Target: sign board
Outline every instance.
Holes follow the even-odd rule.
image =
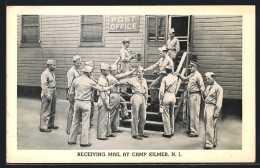
[[[109,18],[109,32],[138,32],[139,30],[139,15],[110,15]]]

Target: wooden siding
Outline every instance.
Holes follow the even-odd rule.
[[[242,99],[242,16],[193,16],[192,23],[191,42],[192,46],[191,51],[198,54],[198,61],[201,66],[199,69],[205,80],[204,72],[211,71],[215,73],[217,77],[217,82],[223,87],[224,91],[224,98],[237,99]]]
[[[61,16],[41,15],[41,48],[20,48],[21,27],[20,16],[18,16],[17,26],[18,32],[17,30],[18,60],[18,85],[33,86],[40,86],[40,75],[46,68],[46,62],[48,58],[53,58],[57,60],[57,68],[55,72],[57,84],[57,87],[62,88],[67,88],[67,79],[66,74],[68,70],[72,65],[72,56],[75,54],[82,55],[82,62],[89,61],[94,61],[95,66],[94,73],[94,77],[97,78],[101,75],[99,69],[100,63],[104,63],[113,64],[119,55],[119,52],[122,46],[122,41],[125,37],[129,37],[131,40],[130,49],[133,53],[138,52],[144,54],[143,48],[144,16],[140,16],[140,25],[138,33],[108,33],[108,16],[105,17],[105,30],[104,37],[105,35],[104,46],[100,47],[79,47],[80,43],[80,16]],[[142,65],[142,60],[138,62],[135,58],[132,62],[132,66],[137,66]]]

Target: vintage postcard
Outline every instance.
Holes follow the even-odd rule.
[[[255,162],[255,156],[255,6],[47,6],[8,6],[7,11],[7,142],[7,163],[214,163]]]

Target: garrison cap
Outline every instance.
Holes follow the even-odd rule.
[[[173,28],[169,30],[169,33],[175,33],[175,32],[174,28]]]
[[[92,72],[93,68],[92,66],[86,66],[86,64],[83,68],[83,72]]]
[[[212,74],[214,76],[216,75],[212,72],[206,72],[205,75],[207,77],[212,77]]]
[[[144,71],[144,68],[142,66],[138,66],[137,71]]]
[[[198,63],[194,61],[190,61],[190,66],[200,67],[199,66],[199,64]]]
[[[118,70],[117,65],[111,65],[110,68],[111,71],[117,70],[117,68]]]
[[[109,67],[111,67],[107,64],[101,63],[100,67],[101,71],[102,69],[105,70],[109,70]]]
[[[130,44],[130,39],[129,38],[125,38],[122,42],[123,43],[129,42]]]
[[[94,65],[93,61],[87,61],[89,62],[84,62],[85,67],[86,66],[90,66],[94,67]]]
[[[81,62],[81,56],[77,55],[74,55],[73,57],[73,61],[75,61],[80,60]]]
[[[50,59],[48,59],[47,62],[47,64],[51,64],[56,65],[56,60]]]
[[[158,48],[158,51],[166,51],[169,50],[165,47],[167,46],[161,46],[163,47]]]

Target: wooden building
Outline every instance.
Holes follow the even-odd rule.
[[[94,61],[95,65],[94,75],[97,79],[100,74],[99,65],[103,62],[111,64],[118,58],[123,39],[127,37],[131,38],[130,49],[133,54],[138,52],[142,54],[142,60],[133,59],[132,66],[136,66],[140,65],[146,67],[154,63],[159,60],[157,48],[165,44],[168,37],[168,29],[174,27],[176,32],[176,37],[180,40],[181,46],[181,50],[196,53],[200,66],[199,70],[203,76],[206,71],[210,71],[215,72],[219,84],[224,88],[224,99],[242,99],[242,16],[205,15],[201,16],[194,15],[190,16],[163,16],[155,15],[143,16],[139,15],[119,16],[87,15],[83,16],[73,15],[68,16],[64,15],[22,15],[17,17],[17,27],[18,75],[18,91],[27,88],[31,89],[36,88],[40,89],[40,76],[46,67],[46,62],[49,57],[57,60],[56,78],[59,98],[65,98],[65,91],[67,87],[67,79],[66,74],[68,70],[72,65],[72,55],[77,54],[82,56],[83,61]]]

